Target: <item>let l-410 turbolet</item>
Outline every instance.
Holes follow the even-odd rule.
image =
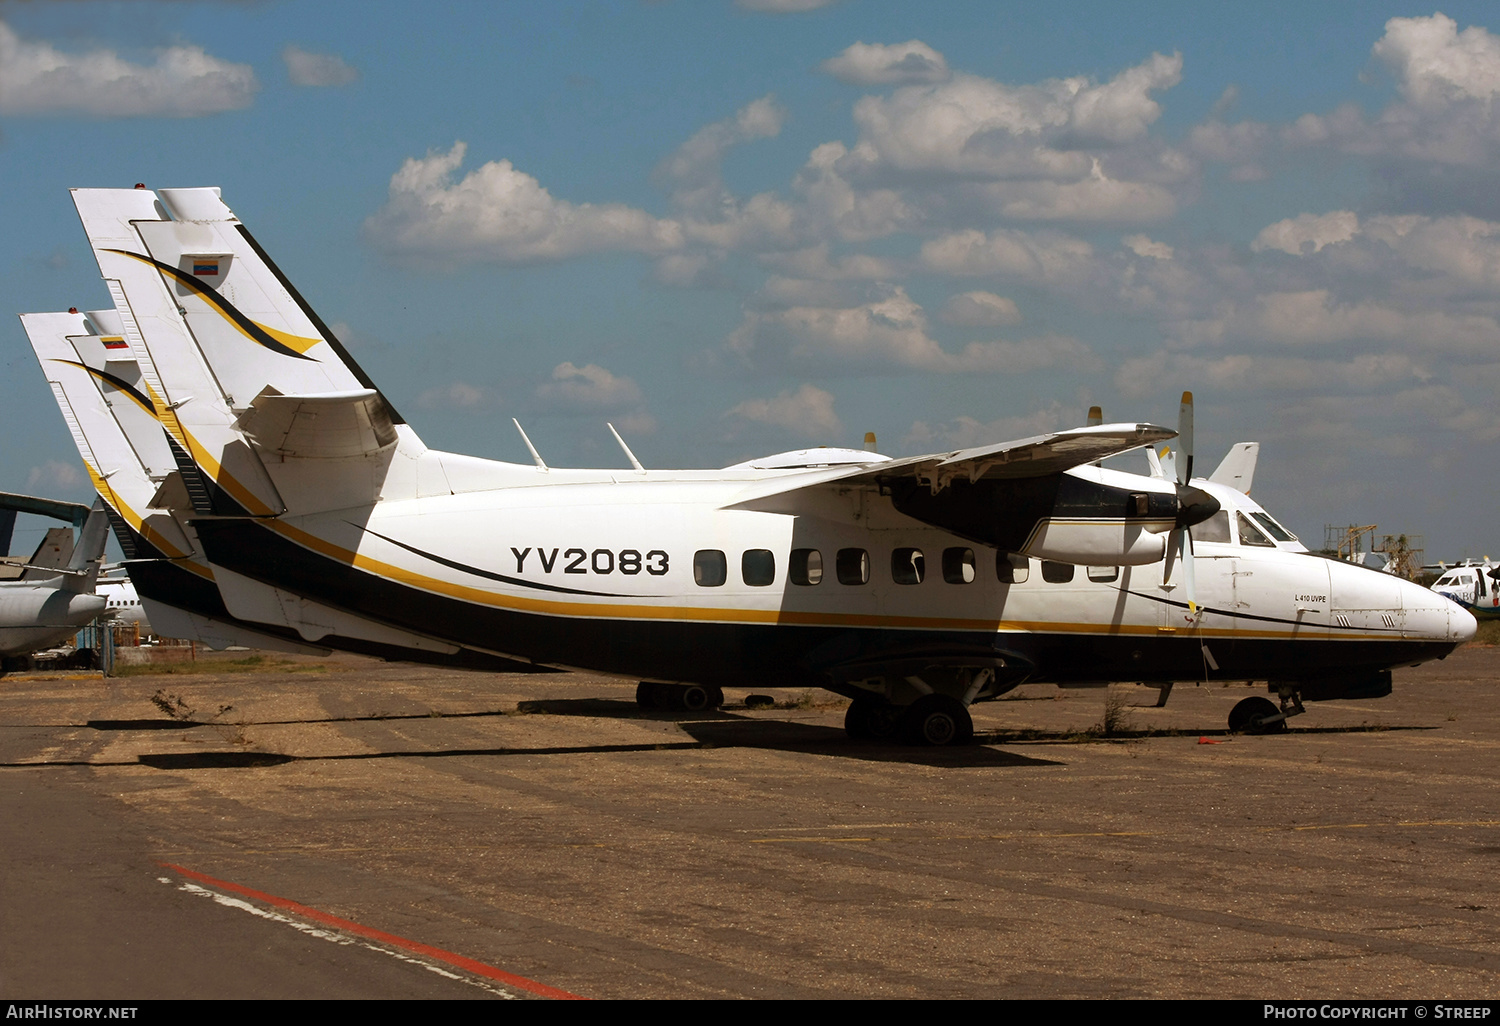
[[[436,648],[486,655],[509,666],[584,668],[638,679],[643,702],[714,703],[723,687],[823,687],[854,698],[847,724],[853,735],[898,734],[921,744],[962,743],[973,731],[967,707],[1031,680],[1071,685],[1213,679],[1270,680],[1284,700],[1240,713],[1247,726],[1280,723],[1303,699],[1388,692],[1390,667],[1441,657],[1474,632],[1472,617],[1424,588],[1308,554],[1245,494],[1254,461],[1240,446],[1208,480],[1192,477],[1190,429],[1171,474],[1133,475],[1093,465],[1104,458],[1169,439],[1175,432],[1148,424],[1105,424],[959,451],[896,460],[857,450],[813,450],[712,471],[648,471],[627,450],[631,470],[574,470],[497,462],[428,450],[212,189],[76,190],[73,196],[113,300],[113,310],[77,317],[78,334],[56,315],[26,315],[28,333],[64,340],[77,359],[38,355],[60,398],[65,363],[95,386],[155,492],[144,503],[116,494],[108,466],[89,463],[124,541],[171,537],[188,555],[147,554],[130,568],[139,590],[153,560],[198,565],[196,609],[157,587],[153,598],[214,620],[220,633],[263,628],[332,647],[354,637],[416,651]],[[219,611],[208,617],[203,581],[215,592]]]

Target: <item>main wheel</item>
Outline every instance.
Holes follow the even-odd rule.
[[[948,695],[930,694],[920,698],[905,710],[900,719],[902,738],[906,743],[928,746],[956,746],[971,743],[973,735],[972,718],[962,703]]]
[[[1259,722],[1268,717],[1276,716],[1280,711],[1276,704],[1264,697],[1256,696],[1244,699],[1234,706],[1228,717],[1228,725],[1231,732],[1256,734],[1284,732],[1287,728],[1285,718],[1269,723]]]
[[[636,700],[638,707],[643,710],[655,710],[659,708],[659,685],[645,681],[637,683]]]
[[[706,711],[710,708],[711,698],[708,689],[700,685],[686,685],[675,688],[675,707],[683,711],[692,712]]]
[[[844,724],[847,736],[856,740],[868,740],[874,737],[870,723],[872,708],[876,703],[866,699],[854,699],[847,710]]]

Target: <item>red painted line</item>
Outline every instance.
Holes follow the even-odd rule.
[[[568,1000],[588,1000],[581,996],[516,975],[464,956],[350,921],[291,900],[218,879],[175,864],[158,863],[164,867],[186,877],[222,890],[245,896],[308,919],[346,932],[434,959],[497,982],[544,997]]]

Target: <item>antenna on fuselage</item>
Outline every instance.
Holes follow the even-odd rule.
[[[620,446],[629,460],[635,470],[640,473],[646,473],[645,469],[628,446],[619,433],[612,424],[607,422],[607,426],[617,442]]]
[[[525,444],[533,458],[538,469],[545,472],[549,469],[516,418],[512,418],[513,422],[521,436]]]

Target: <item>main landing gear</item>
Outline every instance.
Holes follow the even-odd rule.
[[[1276,683],[1276,688],[1280,702],[1280,706],[1264,697],[1257,696],[1244,699],[1234,706],[1228,717],[1229,730],[1235,733],[1266,734],[1286,732],[1288,718],[1305,712],[1298,688],[1292,684]]]
[[[640,682],[637,687],[636,700],[638,707],[644,710],[683,712],[705,712],[719,708],[724,703],[724,693],[720,687],[694,684],[670,684],[650,682]]]
[[[856,698],[846,714],[845,729],[850,738],[862,740],[899,740],[904,743],[925,746],[952,746],[969,744],[973,737],[973,721],[964,704],[948,695],[933,693],[919,698],[904,709],[873,698]]]

